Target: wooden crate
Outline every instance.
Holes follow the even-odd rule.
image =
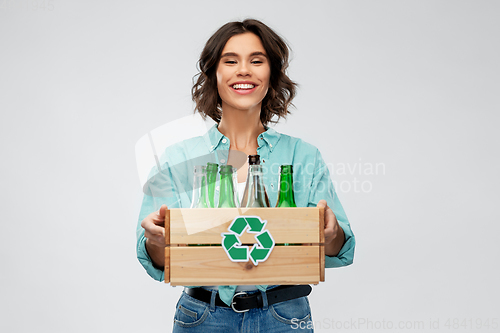
[[[324,241],[323,210],[313,206],[313,208],[239,208],[173,209],[167,210],[165,221],[165,282],[174,285],[199,286],[204,285],[229,285],[316,284],[324,280]],[[244,262],[232,262],[221,245],[223,233],[227,233],[232,221],[239,216],[257,216],[267,221],[265,228],[272,235],[275,245],[267,260],[254,265],[252,261]],[[255,234],[244,232],[239,238],[243,244],[256,244]]]

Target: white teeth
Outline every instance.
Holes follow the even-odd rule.
[[[250,89],[254,88],[254,85],[252,84],[236,84],[231,87],[234,89]]]

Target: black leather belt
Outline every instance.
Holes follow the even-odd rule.
[[[249,295],[245,292],[236,292],[232,299],[231,305],[228,305],[221,300],[218,293],[217,293],[215,301],[215,306],[230,307],[236,312],[244,312],[254,308],[259,308],[263,306],[262,294],[258,292]],[[268,305],[290,300],[309,295],[312,289],[310,285],[295,285],[291,286],[283,285],[266,291]],[[212,293],[211,291],[201,288],[186,288],[185,291],[188,295],[196,299],[204,302],[210,304]]]

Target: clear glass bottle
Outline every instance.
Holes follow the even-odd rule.
[[[208,194],[207,177],[206,166],[199,165],[194,167],[194,171],[193,190],[191,206],[190,208],[208,208],[209,206]],[[209,244],[188,244],[188,246],[209,246]]]
[[[194,167],[194,171],[193,190],[191,206],[190,208],[209,208],[208,194],[207,181],[207,176],[206,167],[200,165]]]
[[[241,207],[270,207],[269,201],[265,187],[263,181],[263,176],[262,167],[260,164],[260,155],[249,155],[248,158],[248,165],[249,163],[246,185],[241,203]]]
[[[234,178],[233,174],[234,168],[230,165],[221,165],[220,168],[220,188],[218,208],[233,208],[237,207],[235,203],[235,197]]]
[[[276,207],[297,207],[294,199],[293,184],[293,170],[292,165],[280,165],[280,181],[278,191],[278,198],[277,202]]]

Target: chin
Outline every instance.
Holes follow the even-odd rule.
[[[260,112],[260,108],[261,104],[236,104],[236,103],[232,105],[232,107],[240,111],[250,112],[252,110],[257,110],[257,108]]]

